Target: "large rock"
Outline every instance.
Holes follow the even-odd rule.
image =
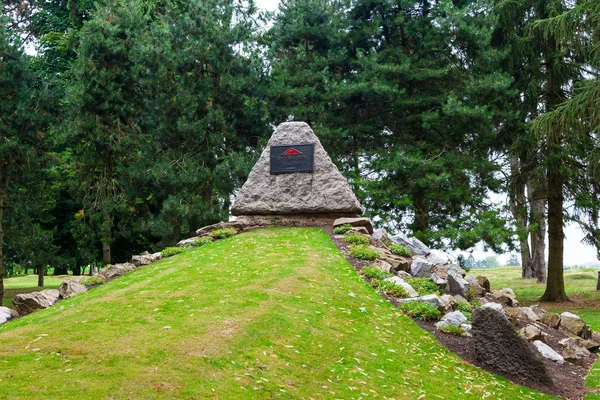
[[[467,319],[463,313],[459,311],[455,311],[446,314],[440,319],[441,320],[434,325],[438,328],[445,326],[454,326],[458,327],[467,322]]]
[[[140,255],[136,255],[132,256],[130,263],[136,266],[137,267],[139,267],[151,264],[153,261],[153,255],[148,252],[145,252]]]
[[[429,304],[435,307],[440,311],[444,311],[445,307],[440,297],[434,294],[430,294],[432,295],[428,295],[411,298],[401,299],[397,300],[399,304],[415,301]]]
[[[381,258],[392,266],[392,271],[410,271],[411,266],[412,262],[412,258],[404,257],[386,253],[386,254],[381,255]]]
[[[491,286],[489,281],[487,277],[483,276],[477,276],[476,278],[478,281],[481,287],[482,287],[487,291],[485,292],[490,292],[491,290]]]
[[[452,257],[448,254],[440,250],[435,249],[431,249],[429,254],[426,257],[427,260],[435,264],[448,264],[452,262]]]
[[[529,307],[520,307],[520,309],[522,312],[530,321],[535,322],[539,321],[540,319],[540,317]]]
[[[260,158],[254,166],[243,186],[236,197],[231,210],[232,215],[331,214],[344,214],[348,216],[358,216],[362,211],[358,200],[344,177],[335,166],[308,124],[301,122],[287,122],[279,125],[269,140],[268,145],[263,151]],[[300,144],[314,144],[314,160],[312,173],[292,173],[270,174],[270,148],[274,145],[298,145]]]
[[[476,358],[482,367],[501,373],[533,380],[548,384],[553,384],[544,363],[524,339],[520,337],[506,317],[492,306],[474,308],[472,315],[473,319],[472,332]]]
[[[101,270],[97,275],[106,281],[108,281],[115,278],[126,274],[136,269],[135,265],[128,263],[121,264],[117,264],[111,265]]]
[[[419,296],[419,295],[413,287],[403,279],[397,276],[392,276],[394,277],[386,278],[385,280],[393,283],[400,286],[404,289],[407,294],[409,298],[414,298]]]
[[[1,324],[6,322],[14,317],[13,310],[7,307],[0,306],[0,324]]]
[[[419,255],[426,256],[430,254],[431,250],[424,244],[416,238],[412,237],[410,238],[403,234],[399,233],[390,238],[393,243],[400,244],[406,247],[415,255]]]
[[[550,347],[546,344],[539,340],[537,340],[532,343],[537,349],[538,351],[543,357],[558,363],[559,364],[564,364],[564,358]]]
[[[349,224],[353,227],[362,227],[366,228],[369,235],[374,233],[373,227],[371,221],[367,218],[352,218],[342,217],[344,218],[339,218],[334,221],[333,226],[334,228],[338,226]]]
[[[38,310],[49,307],[56,303],[59,299],[60,294],[58,290],[54,289],[49,289],[38,292],[26,293],[16,295],[12,300],[16,309],[20,315],[26,315]]]
[[[509,288],[504,288],[500,290],[494,290],[490,293],[486,293],[485,298],[491,301],[498,302],[509,307],[517,307],[519,303],[518,302],[515,294],[513,290]]]
[[[591,330],[580,317],[576,315],[569,312],[563,312],[560,316],[560,325],[572,333],[585,339],[591,339]]]
[[[519,334],[526,340],[532,342],[530,341],[540,340],[544,342],[545,338],[542,334],[542,331],[538,328],[535,326],[530,324],[526,326],[519,331]]]
[[[59,291],[60,298],[65,299],[69,298],[77,294],[87,291],[86,287],[80,283],[67,279],[60,284]]]
[[[385,261],[380,259],[378,259],[374,261],[372,265],[376,267],[382,271],[387,273],[391,273],[392,271],[392,265]]]
[[[429,278],[434,271],[435,265],[426,260],[421,258],[417,258],[412,262],[411,267],[411,274],[415,277],[425,277]]]
[[[447,290],[449,294],[454,295],[459,295],[467,299],[470,297],[470,286],[468,282],[458,273],[453,270],[449,270],[447,277]]]
[[[540,322],[552,328],[557,329],[558,329],[559,326],[561,321],[561,317],[556,313],[547,311],[543,313],[539,312],[538,315],[542,313],[542,316],[540,320]]]
[[[381,242],[386,245],[388,245],[392,243],[390,238],[387,232],[382,228],[374,230],[374,231],[372,235],[372,238]]]
[[[244,226],[238,222],[234,221],[230,221],[228,222],[221,222],[200,228],[196,232],[197,237],[191,238],[185,240],[190,240],[190,242],[196,239],[200,236],[206,236],[210,235],[213,231],[221,229],[234,229],[237,231],[244,231]],[[179,242],[177,245],[179,246]]]

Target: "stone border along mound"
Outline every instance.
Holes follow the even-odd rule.
[[[425,321],[414,319],[422,328],[431,332],[445,346],[469,363],[506,377],[516,383],[556,396],[572,399],[583,398],[587,391],[594,391],[585,387],[585,378],[597,358],[596,352],[600,350],[600,334],[592,332],[589,326],[577,315],[567,312],[559,314],[547,311],[538,306],[520,307],[514,291],[509,288],[494,290],[485,276],[473,277],[457,265],[453,264],[450,256],[438,250],[430,249],[417,239],[401,234],[390,236],[382,229],[373,230],[365,225],[369,220],[364,218],[334,222],[333,229],[345,223],[353,226],[347,231],[364,236],[368,239],[368,247],[379,255],[376,260],[368,261],[352,257],[349,243],[344,240],[344,235],[329,232],[335,244],[366,282],[376,288],[381,287],[381,282],[375,282],[376,278],[367,278],[362,271],[365,267],[372,266],[391,276],[382,280],[401,286],[407,297],[399,298],[379,289],[382,296],[401,309],[405,303],[417,302],[431,305],[439,311],[441,316],[438,321]],[[437,285],[439,293],[420,296],[409,283],[414,278],[425,278]],[[411,257],[396,256],[389,249],[398,244],[410,249]],[[472,324],[467,323],[468,317],[472,317]]]
[[[168,256],[163,256],[161,252],[152,253],[145,252],[139,255],[132,256],[130,262],[111,265],[107,266],[97,273],[91,276],[74,276],[64,279],[58,290],[54,289],[48,289],[36,292],[25,293],[16,295],[12,300],[16,310],[0,306],[0,325],[13,319],[25,316],[31,313],[51,306],[63,299],[69,298],[83,292],[159,260]],[[213,231],[225,229],[232,229],[237,233],[244,230],[243,226],[235,222],[229,223],[222,222],[199,229],[196,233],[198,236],[180,241],[176,246],[188,248],[194,247],[194,242],[201,237],[210,236]]]
[[[322,226],[332,237],[335,244],[360,274],[365,266],[374,266],[391,277],[384,279],[388,285],[399,285],[407,295],[403,299],[383,293],[383,297],[400,307],[404,304],[415,302],[430,304],[440,312],[441,318],[434,324],[416,320],[423,328],[432,332],[441,343],[469,362],[504,376],[520,384],[555,395],[572,398],[582,398],[586,391],[584,379],[597,357],[595,353],[600,350],[600,335],[592,332],[588,325],[577,315],[567,312],[558,315],[536,306],[520,307],[513,290],[508,288],[493,291],[486,276],[471,277],[457,265],[453,264],[451,256],[441,251],[429,248],[417,239],[400,234],[390,236],[382,229],[374,230],[368,218],[338,218],[332,225]],[[128,263],[110,265],[94,275],[65,278],[58,290],[52,289],[16,295],[13,301],[17,312],[6,307],[0,307],[0,324],[50,306],[58,302],[164,258],[161,253],[145,253],[133,256]],[[336,235],[331,230],[344,225],[348,232],[365,237],[368,242],[365,246],[376,253],[376,261],[366,261],[353,258],[343,235]],[[178,242],[177,247],[193,247],[195,241],[202,237],[210,236],[213,231],[232,228],[236,233],[269,226],[246,225],[234,221],[218,223],[198,229],[195,236]],[[436,284],[440,294],[420,295],[410,284],[411,278],[426,278]],[[411,257],[392,254],[391,245],[401,245],[410,250]],[[474,359],[465,355],[473,351],[459,351],[466,344],[474,348]],[[465,307],[471,308],[473,324],[468,324]],[[454,327],[453,332],[463,337],[455,337],[443,332],[449,326]],[[579,377],[579,384],[575,384],[574,377]],[[373,281],[361,275],[369,284]]]

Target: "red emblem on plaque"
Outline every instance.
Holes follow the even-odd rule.
[[[303,154],[297,150],[293,148],[290,148],[281,155],[298,155]]]

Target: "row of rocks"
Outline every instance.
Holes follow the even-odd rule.
[[[69,298],[73,296],[86,291],[91,287],[111,280],[124,275],[136,269],[161,259],[162,257],[160,252],[152,254],[146,252],[140,255],[134,255],[129,263],[116,264],[107,266],[97,273],[91,276],[75,276],[67,278],[62,282],[58,290],[54,289],[48,289],[35,292],[18,294],[12,300],[16,310],[11,310],[5,307],[0,308],[0,324],[17,317],[26,315],[41,309],[47,308],[53,305],[60,300]],[[88,281],[90,285],[86,286],[84,281]],[[6,308],[3,313],[2,308]]]
[[[380,254],[381,258],[372,264],[385,271],[396,274],[387,280],[402,286],[408,295],[405,299],[395,299],[399,304],[416,301],[430,304],[442,312],[442,317],[435,325],[439,330],[451,325],[461,328],[465,336],[472,336],[477,360],[481,366],[507,375],[520,376],[546,383],[551,381],[545,365],[539,356],[560,364],[566,361],[579,365],[600,348],[600,341],[592,338],[592,330],[579,316],[569,312],[558,314],[547,311],[538,306],[520,307],[514,291],[510,287],[492,291],[489,280],[483,276],[471,277],[459,266],[452,264],[450,256],[440,251],[430,249],[416,238],[410,238],[403,235],[388,236],[384,230],[370,230],[364,219],[337,221],[333,225],[349,224],[355,226],[353,230],[369,236],[370,246]],[[412,277],[429,278],[440,287],[441,297],[435,294],[419,296],[408,282]],[[388,247],[392,243],[401,244],[411,251],[412,257],[394,265],[389,262],[391,253]],[[460,302],[473,302],[476,306],[472,312],[472,325],[467,323],[467,317],[457,309]],[[558,346],[554,340],[551,344],[547,339],[550,335],[563,337]]]

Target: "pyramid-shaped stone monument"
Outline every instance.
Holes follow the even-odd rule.
[[[360,204],[346,180],[332,161],[309,125],[303,122],[287,122],[279,125],[271,137],[260,158],[251,171],[247,180],[236,197],[231,212],[242,220],[254,217],[272,218],[276,216],[292,219],[298,221],[304,218],[312,221],[328,223],[335,218],[344,217],[358,217],[362,212]]]

